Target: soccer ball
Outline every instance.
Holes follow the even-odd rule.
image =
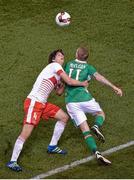
[[[61,12],[57,14],[55,20],[57,25],[64,27],[62,26],[68,26],[69,25],[71,20],[71,16],[66,12]]]

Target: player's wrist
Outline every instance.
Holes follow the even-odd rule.
[[[112,88],[114,90],[116,90],[117,88],[114,84]]]
[[[88,86],[88,81],[84,81],[79,83],[82,85],[79,86],[84,86],[84,87]]]

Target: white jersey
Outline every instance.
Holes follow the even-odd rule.
[[[45,67],[39,75],[36,80],[30,93],[27,97],[43,103],[46,103],[49,95],[60,80],[60,74],[64,71],[62,67],[59,63],[54,62],[50,64]]]

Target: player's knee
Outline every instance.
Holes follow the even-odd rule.
[[[18,136],[20,137],[26,141],[28,139],[29,135],[30,134],[27,134],[22,131],[20,135]]]
[[[28,139],[32,132],[34,128],[34,125],[29,124],[25,124],[23,127],[22,132],[21,130],[20,137],[21,137],[26,141]]]
[[[105,120],[105,114],[102,110],[101,112],[97,112],[96,115],[97,116],[102,116]]]
[[[64,123],[68,123],[67,122],[69,118],[69,117],[65,112],[62,118],[62,120]]]

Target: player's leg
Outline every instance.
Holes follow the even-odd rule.
[[[90,150],[94,153],[97,151],[97,146],[94,138],[91,133],[91,129],[90,131],[87,121],[82,122],[79,126],[79,127],[81,130],[84,136],[85,141],[87,145],[87,146],[89,149]]]
[[[89,127],[87,122],[87,118],[84,112],[83,111],[83,107],[82,109],[81,103],[68,103],[66,107],[67,107],[67,110],[69,114],[75,123],[77,127],[78,126],[80,128],[84,136],[86,144],[87,144],[87,146],[89,149],[90,150],[94,153],[96,152],[97,148],[97,146],[93,136],[92,137],[91,131]]]
[[[47,152],[49,153],[53,153],[64,154],[64,155],[68,152],[65,150],[60,149],[57,145],[60,138],[65,128],[66,124],[68,120],[68,116],[61,108],[56,114],[54,118],[58,121],[56,123],[55,125],[52,137],[49,145],[48,148]]]
[[[94,113],[95,117],[95,123],[91,128],[91,129],[97,137],[97,138],[103,142],[105,142],[105,138],[101,131],[100,130],[100,129],[103,124],[105,119],[105,115],[103,111],[99,111],[99,112]]]
[[[89,113],[95,116],[95,124],[91,129],[97,137],[97,138],[103,142],[105,142],[105,138],[101,131],[100,132],[100,127],[101,127],[104,121],[105,115],[99,104],[99,103],[96,102],[94,98],[91,100],[86,102],[82,102],[81,105],[82,108],[85,113]]]
[[[95,140],[91,134],[91,132],[87,123],[87,121],[85,121],[79,125],[80,128],[84,136],[86,144],[87,144],[88,149],[92,151],[95,155],[97,160],[101,163],[105,165],[110,165],[111,163],[110,161],[103,156],[101,154],[97,149],[97,146]]]
[[[47,107],[45,109],[43,113],[43,116],[41,117],[48,119],[50,117],[56,119],[57,121],[55,125],[52,137],[49,145],[47,149],[47,152],[50,153],[66,154],[67,152],[64,150],[60,149],[57,145],[60,138],[64,130],[69,117],[68,116],[64,111],[57,106],[53,104],[49,103],[47,103]]]
[[[84,136],[85,141],[89,150],[93,152],[96,156],[97,160],[102,162],[104,164],[111,164],[111,162],[102,156],[98,150],[97,151],[97,146],[94,138],[91,133],[91,131],[88,125],[87,120],[87,119],[84,112],[83,111],[82,104],[80,103],[70,103],[66,105],[67,109],[67,110],[69,114],[75,123],[81,130]]]
[[[22,131],[18,137],[15,143],[13,150],[12,156],[10,162],[7,163],[7,167],[8,167],[13,170],[16,171],[21,171],[22,169],[17,163],[17,161],[21,152],[23,148],[23,146],[28,137],[30,136],[32,131],[34,127],[33,125],[25,124],[23,127]]]
[[[21,132],[15,143],[13,150],[12,156],[10,161],[11,162],[7,163],[7,167],[15,171],[21,171],[22,169],[17,163],[17,161],[21,152],[23,148],[23,146],[25,142],[31,134],[34,128],[34,126],[38,124],[40,119],[40,117],[42,113],[42,104],[28,98],[27,98],[24,103],[24,112],[25,110],[24,124]]]
[[[105,118],[105,113],[102,111],[104,110],[100,111],[99,111],[95,113],[95,125],[99,127],[99,128],[103,125]]]

